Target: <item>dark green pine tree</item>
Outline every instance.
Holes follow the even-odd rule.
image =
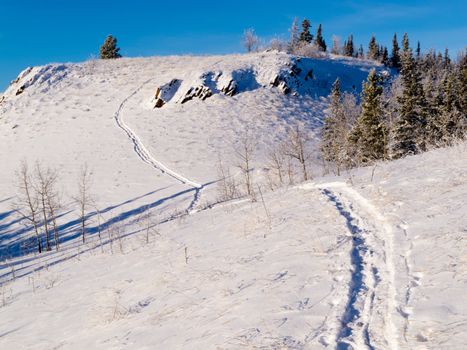
[[[449,70],[451,67],[451,60],[450,58],[448,49],[446,48],[444,53],[443,60],[443,67],[445,70]]]
[[[380,59],[381,63],[388,67],[390,66],[390,61],[387,48],[385,47],[383,47]]]
[[[467,127],[467,50],[465,50],[459,60],[458,68],[459,84],[459,100],[461,109],[464,115],[464,126]]]
[[[308,19],[304,19],[302,22],[302,31],[299,36],[299,42],[302,44],[308,44],[312,42],[313,40],[313,36],[310,32],[311,25]]]
[[[372,35],[372,36],[369,43],[368,49],[368,53],[367,55],[368,59],[377,60],[379,56],[379,48],[374,35]]]
[[[108,35],[103,44],[100,48],[100,58],[103,59],[114,59],[119,58],[122,56],[119,54],[120,48],[117,47],[117,39],[111,35]]]
[[[399,50],[400,50],[399,47],[396,33],[395,32],[393,39],[393,43],[391,55],[390,62],[391,67],[396,69],[400,69],[401,65],[401,62]]]
[[[325,41],[322,35],[322,26],[323,25],[319,24],[316,35],[315,39],[315,43],[319,50],[325,52],[327,48]]]
[[[381,84],[382,80],[373,68],[369,74],[366,82],[363,83],[362,97],[362,112],[350,134],[349,140],[354,146],[355,153],[353,156],[357,162],[365,164],[381,159],[387,159],[388,149],[388,132],[382,108],[381,96],[383,91]]]
[[[416,61],[419,62],[421,61],[421,50],[420,41],[417,41],[416,56]]]
[[[408,34],[404,34],[403,43],[403,50],[401,63],[402,96],[398,97],[399,109],[399,116],[394,128],[394,143],[392,148],[393,158],[400,158],[412,154],[416,154],[425,150],[425,138],[426,112],[426,105],[422,86],[420,80],[419,71],[417,68],[415,60],[413,56],[412,50],[409,46]]]
[[[353,57],[354,55],[355,50],[354,49],[353,38],[353,34],[349,35],[348,39],[345,43],[344,48],[344,55],[346,56]]]
[[[361,59],[364,59],[364,50],[362,45],[361,44],[357,52],[357,57]]]

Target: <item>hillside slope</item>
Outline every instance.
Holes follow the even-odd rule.
[[[201,57],[161,57],[91,61],[80,64],[56,64],[25,69],[5,92],[0,102],[0,162],[2,169],[0,176],[0,201],[0,212],[10,212],[15,194],[15,172],[25,158],[33,169],[35,161],[59,169],[60,187],[67,214],[62,217],[63,235],[71,237],[76,230],[74,208],[71,199],[76,193],[79,169],[86,163],[92,171],[92,190],[97,208],[107,213],[107,220],[116,216],[127,219],[130,213],[145,207],[154,207],[167,217],[216,200],[217,161],[219,157],[228,165],[236,165],[234,150],[246,129],[256,142],[255,171],[260,171],[266,162],[265,157],[268,148],[284,136],[287,127],[301,120],[310,134],[315,135],[320,128],[327,103],[325,99],[334,80],[339,76],[344,90],[358,89],[373,64],[345,59],[326,60],[300,59],[281,53],[270,52],[257,54]],[[3,240],[1,250],[19,251],[19,244],[27,244],[14,233],[15,247],[8,247],[10,240]],[[3,230],[4,237],[21,229],[20,224]],[[164,103],[161,108],[155,108],[157,90]],[[317,164],[316,155],[309,162]],[[232,168],[232,174],[238,173],[238,169]]]
[[[25,70],[3,95],[0,105],[0,323],[0,349],[69,349],[242,349],[462,349],[467,342],[467,308],[463,298],[467,280],[467,257],[465,202],[467,190],[467,144],[351,171],[339,177],[320,177],[319,160],[315,155],[308,161],[315,180],[270,191],[258,187],[255,201],[245,198],[216,203],[217,158],[232,166],[234,176],[237,162],[234,150],[247,129],[256,144],[253,176],[261,176],[269,147],[285,136],[287,127],[300,121],[317,144],[331,83],[339,76],[344,90],[358,90],[373,64],[340,58],[313,61],[273,52],[258,54],[209,57],[162,57],[49,65]],[[21,221],[13,208],[17,192],[15,171],[25,158],[33,169],[35,161],[57,168],[63,205],[58,221],[61,249],[36,254],[31,226]],[[91,190],[94,200],[88,211],[87,243],[82,244],[76,202],[77,175],[85,162],[93,172]]]
[[[141,349],[159,348],[210,349],[262,348],[269,349],[307,349],[346,348],[350,344],[356,349],[462,349],[466,341],[467,310],[463,297],[467,281],[465,227],[465,199],[467,195],[467,165],[462,156],[467,148],[464,144],[451,149],[439,150],[370,168],[360,169],[349,176],[326,178],[264,195],[264,202],[235,201],[161,224],[147,237],[145,220],[132,226],[135,230],[126,238],[114,239],[113,244],[91,244],[64,251],[61,264],[54,265],[55,252],[32,260],[14,260],[10,261],[9,273],[42,267],[2,286],[4,304],[0,311],[0,347],[42,349],[58,348]]]

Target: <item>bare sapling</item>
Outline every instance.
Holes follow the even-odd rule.
[[[254,196],[253,184],[252,173],[253,170],[252,165],[253,158],[256,146],[254,139],[248,128],[246,128],[241,136],[239,141],[239,145],[235,147],[235,151],[238,161],[237,166],[240,170],[244,178],[244,183],[247,196]]]
[[[94,208],[97,215],[97,227],[99,242],[101,250],[101,253],[105,252],[104,251],[102,237],[102,229],[101,225],[102,219],[102,215],[99,209],[98,209],[96,205]]]
[[[82,238],[82,242],[85,243],[86,236],[87,214],[87,210],[92,206],[93,202],[93,198],[90,192],[91,182],[91,173],[86,163],[82,168],[78,180],[78,194],[74,198],[77,203],[79,207],[79,219],[81,224],[80,227],[80,231]]]
[[[308,144],[310,139],[302,126],[297,124],[293,127],[289,128],[288,135],[287,139],[284,144],[284,152],[286,156],[295,160],[299,163],[302,170],[303,180],[306,181],[310,179],[309,173],[306,165],[310,155]]]
[[[257,50],[259,44],[259,40],[258,36],[256,36],[254,29],[250,28],[244,31],[243,40],[243,44],[247,52],[249,53],[253,51]]]
[[[231,175],[229,167],[224,164],[222,160],[222,156],[218,153],[217,170],[219,180],[217,183],[218,196],[220,201],[226,201],[235,198],[238,194],[237,186],[235,180],[235,178]]]
[[[14,206],[16,212],[20,215],[22,220],[32,225],[34,230],[34,234],[36,239],[38,253],[42,253],[42,245],[39,230],[39,200],[34,190],[33,182],[29,171],[27,162],[23,160],[19,169],[16,174],[18,179],[18,185],[17,183],[18,192],[17,201]]]
[[[281,148],[276,146],[269,151],[268,156],[268,167],[273,170],[273,175],[277,178],[279,185],[283,185],[285,180],[286,170],[286,166],[283,152]],[[273,184],[270,186],[273,187]]]

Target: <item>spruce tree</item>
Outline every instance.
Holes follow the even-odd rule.
[[[394,133],[394,143],[392,148],[393,154],[393,158],[399,158],[407,155],[420,153],[425,147],[425,140],[424,129],[426,122],[426,105],[419,74],[413,55],[412,50],[409,46],[408,34],[404,34],[403,43],[403,51],[401,59],[402,96],[398,99],[399,105],[399,118],[396,123]]]
[[[345,108],[343,104],[339,78],[337,78],[333,85],[331,93],[329,96],[330,102],[330,107],[329,109],[323,125],[321,142],[321,153],[324,160],[331,163],[335,164],[339,176],[342,168],[345,167],[345,163],[347,156],[347,145],[348,123]]]
[[[347,56],[352,57],[354,56],[354,52],[353,35],[351,35],[353,34],[349,35],[348,39],[345,43],[344,48],[344,55]]]
[[[379,48],[374,35],[373,34],[370,40],[368,49],[368,53],[367,55],[368,59],[377,60],[379,56]]]
[[[395,32],[393,39],[393,43],[391,56],[390,61],[391,67],[396,69],[400,69],[401,65],[400,58],[399,47],[396,33]]]
[[[337,159],[336,138],[336,134],[338,122],[339,117],[341,113],[341,105],[340,107],[341,100],[340,81],[338,77],[333,85],[331,93],[329,96],[330,101],[330,105],[329,112],[324,120],[324,123],[322,131],[321,144],[321,152],[324,160],[329,162],[333,162]]]
[[[300,34],[299,38],[299,42],[302,44],[307,44],[311,43],[313,39],[313,35],[310,32],[311,25],[308,19],[304,19],[302,22],[302,31]]]
[[[349,139],[355,146],[355,153],[353,156],[357,162],[365,164],[381,159],[387,159],[388,132],[382,108],[381,97],[383,90],[381,84],[381,78],[374,69],[369,72],[367,81],[363,83],[362,96],[362,112],[351,132]]]
[[[464,138],[466,117],[466,110],[462,113],[460,97],[458,92],[459,82],[456,76],[456,72],[452,69],[450,69],[446,72],[442,87],[443,85],[443,105],[441,111],[441,119],[443,127],[443,144],[451,144],[453,140]]]
[[[459,60],[458,68],[459,84],[459,99],[461,110],[465,116],[463,118],[464,122],[464,127],[467,127],[467,50],[465,50]]]
[[[386,47],[385,46],[382,50],[381,56],[380,59],[381,63],[388,67],[390,66],[390,62],[388,54],[388,51]]]
[[[365,58],[364,57],[364,52],[363,45],[360,45],[360,46],[357,52],[357,57],[361,59]]]
[[[327,48],[325,41],[323,38],[322,33],[322,26],[320,23],[317,30],[316,38],[315,39],[315,43],[319,50],[325,52]]]
[[[103,59],[114,59],[119,58],[122,56],[119,54],[120,48],[117,47],[117,39],[111,35],[108,35],[103,44],[100,48],[100,58]]]
[[[448,49],[446,48],[444,53],[443,60],[443,67],[445,70],[449,70],[451,67],[451,60],[450,58]]]

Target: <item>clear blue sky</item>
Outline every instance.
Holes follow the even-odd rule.
[[[117,37],[124,56],[140,56],[195,53],[202,54],[242,52],[240,42],[243,30],[250,27],[255,28],[258,35],[268,40],[275,36],[287,37],[287,31],[294,17],[311,19],[314,32],[318,23],[322,23],[325,39],[330,44],[333,33],[344,39],[353,32],[356,44],[362,43],[366,49],[370,37],[373,32],[380,43],[389,44],[394,31],[401,37],[403,32],[408,32],[413,44],[420,39],[423,49],[432,48],[443,50],[446,46],[454,53],[467,46],[467,0],[449,0],[439,1],[429,0],[347,1],[282,0],[257,1],[251,0],[218,1],[120,0],[2,0],[0,5],[0,91],[25,67],[53,62],[83,61],[98,53],[98,48],[107,34],[112,33]]]

